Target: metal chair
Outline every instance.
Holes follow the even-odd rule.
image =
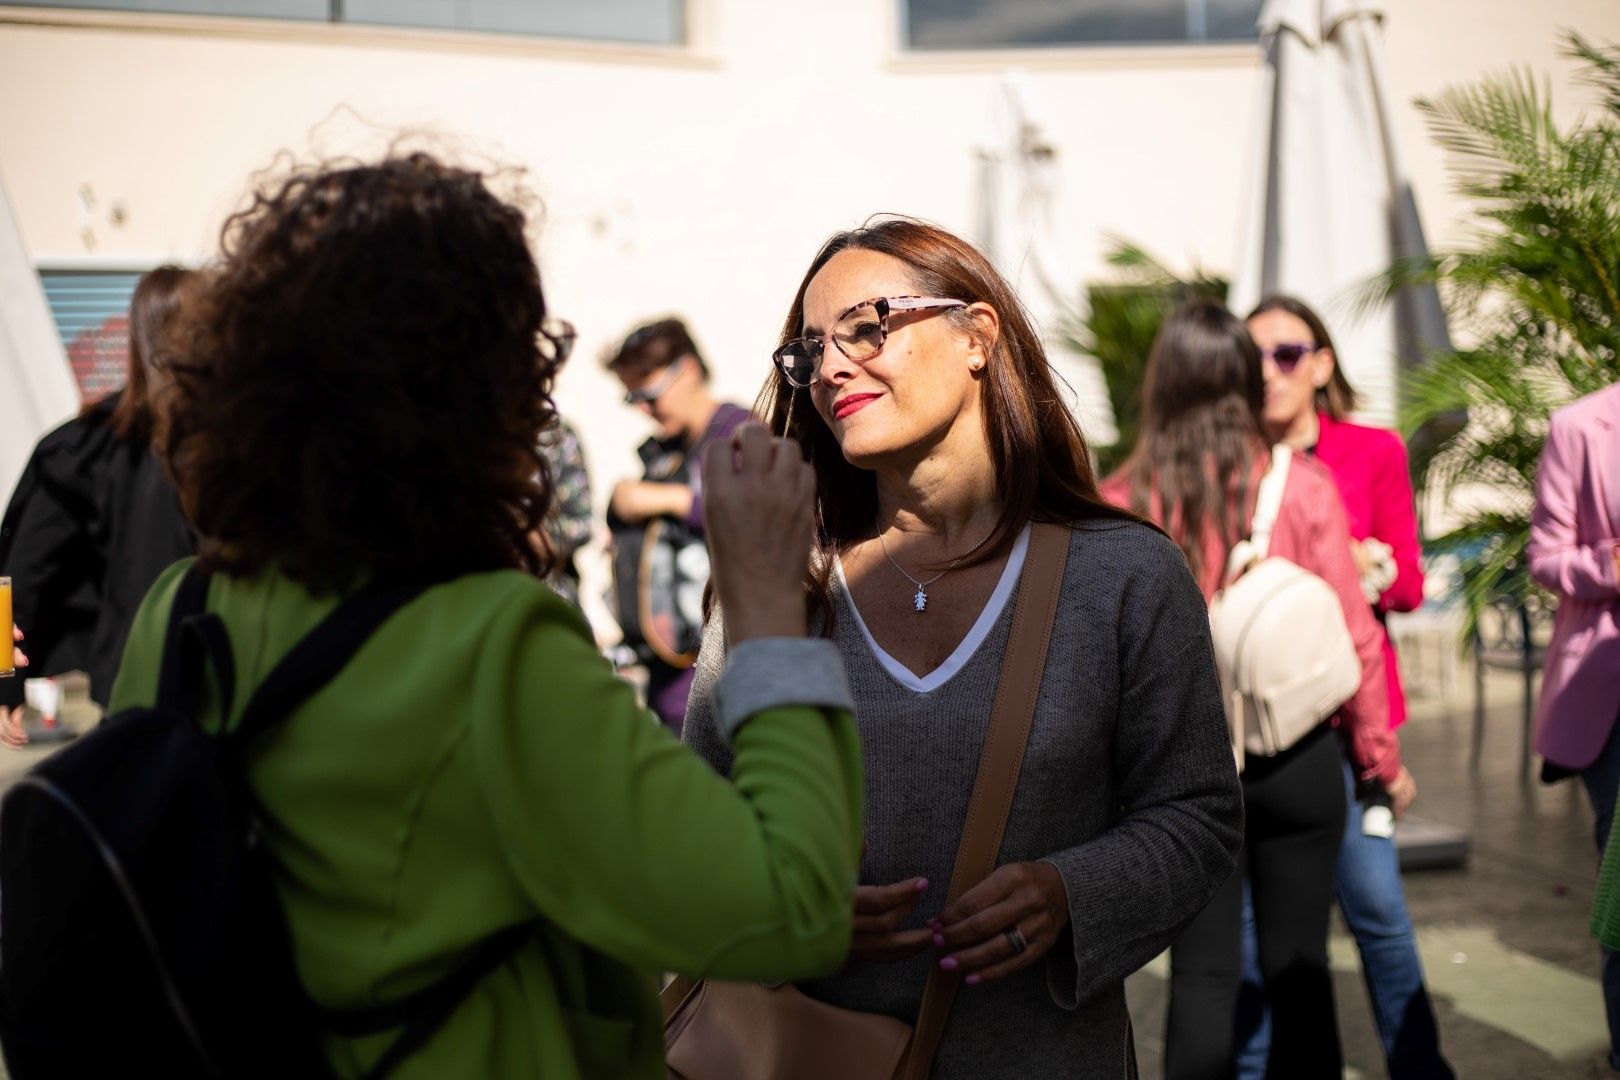
[[[1522,677],[1522,730],[1520,752],[1520,778],[1527,778],[1530,774],[1536,674],[1543,668],[1554,603],[1542,594],[1533,591],[1524,598],[1506,595],[1494,598],[1481,610],[1474,633],[1475,679],[1475,710],[1471,762],[1473,770],[1477,772],[1481,761],[1485,722],[1484,684],[1486,668],[1518,671]]]

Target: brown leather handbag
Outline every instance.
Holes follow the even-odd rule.
[[[667,1076],[677,1080],[926,1080],[961,978],[933,966],[927,979],[915,1028],[892,1017],[840,1008],[812,999],[792,987],[677,977],[663,991]],[[1058,604],[1069,550],[1070,529],[1059,525],[1035,523],[1014,607],[1013,623],[946,901],[947,906],[994,869],[1022,764]]]

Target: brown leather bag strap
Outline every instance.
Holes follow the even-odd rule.
[[[1015,603],[1013,619],[997,691],[947,895],[947,906],[994,870],[1020,773],[1061,594],[1070,545],[1071,528],[1049,523],[1034,523]],[[910,1046],[896,1075],[898,1080],[925,1080],[931,1068],[961,977],[944,971],[936,964],[931,967]]]

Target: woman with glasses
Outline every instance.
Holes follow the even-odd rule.
[[[1261,352],[1265,387],[1264,419],[1269,437],[1317,460],[1331,473],[1346,510],[1363,596],[1380,625],[1391,730],[1406,720],[1405,699],[1394,649],[1381,624],[1388,611],[1411,611],[1422,603],[1424,580],[1405,445],[1395,433],[1350,423],[1357,396],[1345,376],[1324,323],[1309,306],[1287,295],[1265,297],[1248,317],[1247,326]],[[1348,814],[1334,885],[1340,909],[1359,947],[1363,972],[1392,1080],[1453,1076],[1440,1051],[1439,1037],[1401,884],[1398,855],[1392,836],[1364,829],[1365,790],[1359,790],[1349,760],[1344,761]],[[1239,1077],[1263,1075],[1268,1027],[1256,993],[1247,993],[1239,1012]],[[1394,781],[1405,803],[1415,795],[1415,782],[1404,769]],[[1246,980],[1253,986],[1259,971],[1246,961]]]
[[[698,462],[708,445],[727,438],[749,417],[746,409],[716,400],[709,386],[709,371],[687,327],[680,319],[666,318],[639,327],[608,357],[607,368],[625,385],[624,403],[645,413],[656,425],[655,433],[636,450],[645,467],[642,479],[620,481],[613,490],[607,520],[614,537],[615,592],[626,641],[648,672],[648,703],[673,732],[680,734],[692,680],[692,648],[701,629],[701,597],[707,570],[704,503]]]
[[[227,226],[222,257],[183,322],[186,363],[176,365],[173,425],[162,447],[199,534],[208,610],[223,619],[235,659],[236,693],[225,709],[204,705],[203,725],[231,727],[269,670],[345,597],[369,582],[434,582],[380,626],[335,678],[254,746],[245,763],[304,988],[324,1013],[392,1006],[443,979],[495,940],[510,946],[394,1075],[420,1077],[664,1077],[656,971],[739,979],[797,979],[831,971],[846,952],[862,815],[860,753],[840,664],[832,646],[808,639],[799,578],[811,528],[813,477],[794,447],[749,424],[708,455],[706,474],[717,592],[734,618],[719,730],[740,755],[735,786],[720,781],[663,729],[599,655],[583,617],[541,581],[549,557],[529,541],[553,498],[540,440],[554,418],[549,388],[573,334],[548,312],[521,209],[490,191],[484,176],[416,154],[367,165],[303,171],[271,183]],[[115,710],[153,702],[170,609],[192,564],[181,562],[158,580],[138,615],[112,699]],[[397,1037],[398,1030],[327,1035],[323,1051],[336,1076],[368,1075]],[[97,1020],[95,1030],[120,1054],[128,1048]]]
[[[1100,500],[1079,427],[1064,405],[1035,328],[1009,286],[975,248],[943,230],[908,219],[886,219],[831,237],[814,258],[792,300],[758,412],[800,447],[817,475],[817,534],[803,582],[815,629],[836,646],[849,674],[867,768],[867,842],[856,894],[852,958],[835,976],[798,984],[812,998],[915,1022],[928,971],[936,967],[962,978],[931,1075],[937,1078],[1134,1077],[1134,1055],[1122,980],[1162,950],[1230,874],[1241,831],[1241,808],[1203,602],[1178,550],[1157,530]],[[1060,603],[1044,664],[1035,715],[996,870],[947,907],[944,903],[1009,636],[1013,604],[1035,521],[1069,529],[1066,572],[1038,587]],[[706,629],[685,739],[723,774],[742,764],[719,735],[716,681],[725,661],[732,613],[721,608]]]
[[[1409,800],[1395,736],[1388,726],[1381,634],[1362,595],[1343,505],[1325,468],[1311,459],[1289,461],[1268,555],[1291,561],[1322,579],[1336,592],[1361,665],[1360,684],[1335,721],[1327,720],[1275,757],[1247,756],[1243,776],[1246,822],[1241,868],[1174,944],[1164,1069],[1171,1080],[1230,1077],[1234,1063],[1233,1023],[1240,976],[1241,913],[1245,880],[1253,894],[1259,957],[1273,1028],[1267,1077],[1338,1077],[1342,1068],[1327,950],[1334,872],[1347,813],[1341,759],[1348,754],[1358,785],[1390,793],[1398,814]],[[1263,415],[1267,401],[1261,354],[1242,323],[1218,303],[1199,300],[1168,315],[1152,347],[1145,374],[1139,441],[1128,460],[1103,488],[1106,497],[1162,522],[1181,549],[1206,598],[1213,598],[1227,583],[1231,550],[1249,535],[1261,480],[1273,463]]]

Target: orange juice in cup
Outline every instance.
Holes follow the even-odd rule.
[[[0,577],[0,634],[4,635],[0,645],[0,677],[10,677],[15,675],[13,660],[12,587],[10,577]]]

